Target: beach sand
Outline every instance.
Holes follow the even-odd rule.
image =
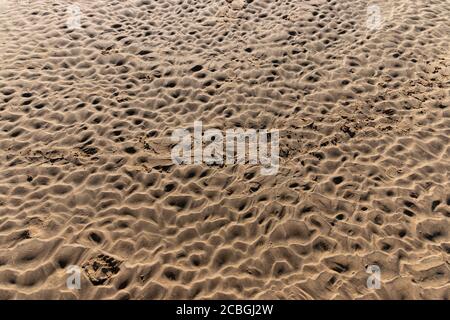
[[[448,299],[450,295],[450,53],[450,2],[446,0],[389,1],[341,0],[131,0],[121,1],[1,0],[0,9],[0,299]],[[192,128],[194,121],[202,121],[204,128],[280,130],[280,164],[276,175],[261,175],[261,166],[249,163],[218,166],[205,164],[175,165],[171,159],[171,133],[178,128]],[[77,266],[81,272],[80,289],[67,287],[68,267]],[[380,267],[380,289],[368,287],[368,266]]]

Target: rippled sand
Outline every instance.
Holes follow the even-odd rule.
[[[450,156],[450,2],[439,0],[417,0],[377,1],[382,17],[380,29],[368,29],[367,0],[233,0],[175,0],[79,1],[81,29],[67,27],[69,1],[1,1],[0,7],[0,299],[28,298],[196,299],[215,298],[248,299],[448,299],[450,295]],[[172,130],[191,127],[195,120],[209,128],[280,129],[280,169],[275,176],[263,176],[258,165],[174,165],[170,159]],[[66,268],[72,265],[81,267],[81,290],[73,290],[66,287]],[[381,289],[370,289],[366,287],[368,265],[378,265],[381,270]]]

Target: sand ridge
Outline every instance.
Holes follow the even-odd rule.
[[[367,0],[330,0],[294,1],[244,0],[173,0],[79,1],[81,29],[67,28],[67,0],[36,1],[25,4],[9,3],[0,13],[0,298],[83,299],[198,299],[213,298],[246,299],[449,299],[450,208],[450,109],[449,2],[440,0],[378,1],[384,19],[380,30],[367,29]],[[208,166],[204,164],[177,166],[170,160],[170,135],[176,128],[191,128],[195,120],[209,128],[280,129],[280,169],[275,176],[261,176],[259,166],[247,165]],[[366,288],[367,265],[380,265],[383,285],[377,291]],[[66,288],[66,268],[72,264],[82,267],[81,290]]]

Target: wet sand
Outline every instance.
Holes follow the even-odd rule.
[[[265,0],[132,1],[79,1],[80,28],[68,28],[68,1],[13,1],[2,1],[0,15],[0,299],[446,299],[450,297],[450,137],[450,2],[439,0],[376,1],[381,13],[380,28],[368,27],[368,0],[269,1]],[[171,133],[177,128],[192,128],[194,121],[202,121],[204,128],[280,130],[280,168],[275,175],[261,175],[259,165],[241,164],[218,166],[202,164],[176,165],[171,161]],[[81,289],[66,288],[66,269],[72,265],[81,267]],[[381,289],[368,288],[366,267],[375,264],[381,269]]]

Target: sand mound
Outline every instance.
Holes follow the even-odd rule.
[[[59,0],[20,2],[2,1],[0,19],[0,299],[28,298],[199,299],[208,298],[359,299],[450,298],[450,249],[450,109],[449,2],[437,0],[377,1],[382,15],[379,29],[367,28],[367,0],[291,0],[79,1],[81,28],[68,28],[67,6],[73,2]],[[170,135],[176,128],[192,128],[194,121],[202,121],[207,128],[280,129],[280,168],[276,175],[262,176],[258,165],[174,165],[170,158]],[[81,290],[66,288],[66,268],[72,264],[81,268]],[[377,291],[366,287],[368,265],[379,265],[383,282]]]

